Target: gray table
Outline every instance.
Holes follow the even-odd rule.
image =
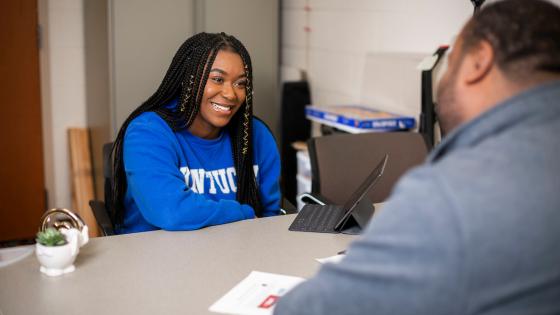
[[[81,251],[77,259],[75,272],[55,278],[47,277],[39,272],[39,264],[34,254],[19,262],[0,269],[0,315],[33,314],[208,314],[208,307],[254,270],[310,278],[321,266],[313,259],[333,255],[345,248],[354,237],[346,235],[294,232],[287,231],[294,215],[276,217],[244,221],[187,232],[174,232],[158,231],[92,239]]]

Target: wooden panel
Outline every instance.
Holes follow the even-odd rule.
[[[0,241],[28,238],[33,238],[38,229],[40,218],[46,207],[45,198],[43,163],[41,113],[39,75],[39,63],[37,41],[37,0],[20,0],[16,1],[0,1],[0,150]]]
[[[90,237],[99,236],[99,230],[93,213],[88,203],[95,198],[93,182],[93,176],[90,143],[89,130],[85,128],[70,128],[68,131],[69,147],[71,167],[72,197],[73,210],[81,216],[89,228]]]

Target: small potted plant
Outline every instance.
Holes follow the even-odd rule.
[[[79,248],[76,234],[71,237],[67,237],[68,233],[64,233],[52,228],[48,228],[43,231],[39,231],[37,234],[36,242],[36,254],[41,266],[40,271],[49,276],[57,276],[74,271],[75,267],[73,263],[78,253]]]
[[[48,228],[44,231],[39,231],[37,234],[36,242],[40,244],[46,246],[59,246],[64,245],[67,243],[66,238],[61,232],[56,229],[52,228]]]

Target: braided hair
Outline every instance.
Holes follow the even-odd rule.
[[[253,92],[251,59],[246,49],[237,38],[223,33],[199,33],[186,40],[177,51],[160,85],[154,94],[131,113],[120,128],[112,149],[113,163],[113,171],[112,200],[106,201],[111,204],[113,221],[117,225],[122,225],[124,218],[124,204],[123,200],[127,189],[127,182],[124,168],[123,153],[124,137],[128,126],[133,119],[145,112],[152,111],[158,114],[175,131],[183,130],[189,128],[199,113],[201,101],[211,68],[219,51],[224,50],[236,52],[241,58],[243,62],[247,79],[246,88],[246,98],[240,109],[223,129],[230,134],[231,140],[234,165],[237,175],[237,187],[236,198],[238,202],[252,206],[257,217],[262,216],[262,208],[258,192],[253,166],[252,129],[252,98]],[[178,108],[167,108],[168,102],[178,98]]]

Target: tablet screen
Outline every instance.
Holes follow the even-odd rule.
[[[386,154],[383,159],[382,159],[368,176],[354,192],[344,205],[343,208],[343,212],[344,214],[337,225],[337,226],[346,220],[360,200],[364,197],[369,190],[376,184],[383,173],[388,159],[388,155]]]

